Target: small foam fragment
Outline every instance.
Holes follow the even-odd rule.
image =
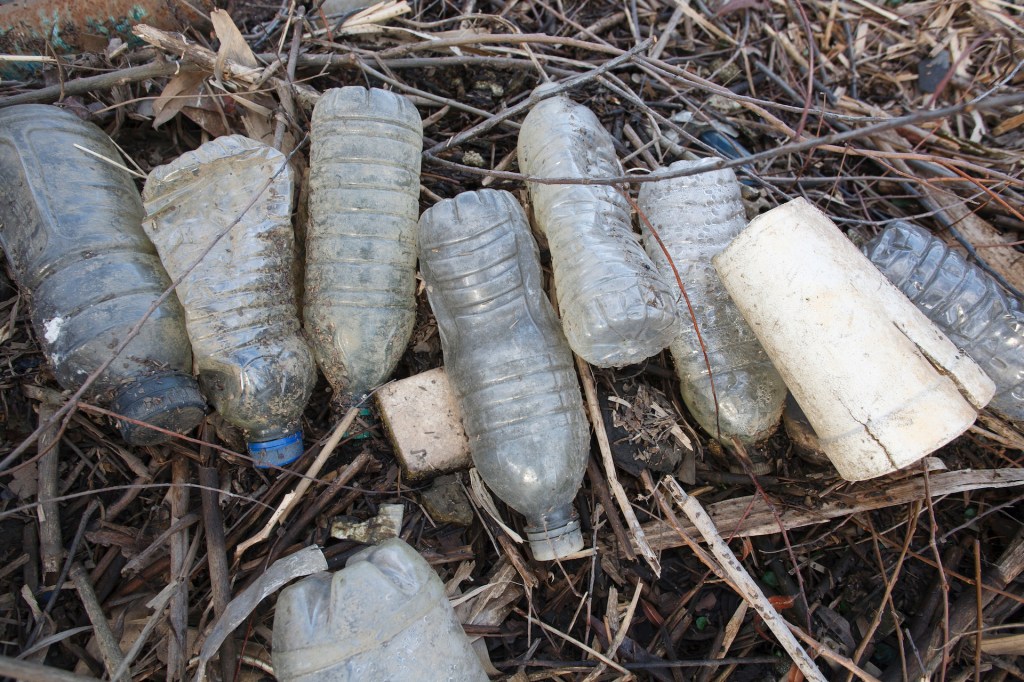
[[[383,386],[375,395],[378,408],[397,457],[406,475],[413,479],[421,480],[472,466],[468,440],[462,425],[460,410],[443,368],[438,368]]]

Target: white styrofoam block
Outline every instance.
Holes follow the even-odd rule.
[[[463,428],[459,407],[442,367],[410,377],[387,384],[374,394],[382,419],[402,467],[410,478],[421,479],[472,466],[468,440]]]

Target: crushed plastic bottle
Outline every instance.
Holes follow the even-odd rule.
[[[1007,295],[990,276],[922,227],[898,220],[861,249],[875,266],[913,302],[955,344],[966,352],[996,384],[996,395],[987,406],[1010,419],[1024,422],[1024,304],[1015,297]]]
[[[617,188],[608,185],[528,184],[536,225],[547,238],[564,332],[571,348],[590,364],[602,367],[618,367],[639,362],[665,349],[678,333],[674,288],[655,268],[632,229],[629,203]],[[585,178],[620,176],[624,173],[614,151],[613,140],[592,111],[560,94],[537,103],[523,122],[518,141],[519,168],[529,176],[544,178],[564,177]],[[543,93],[551,84],[539,86],[533,96]]]
[[[787,393],[785,384],[723,286],[710,260],[747,226],[740,186],[732,170],[725,169],[642,184],[637,205],[659,234],[683,282],[707,352],[707,363],[685,300],[678,296],[680,334],[670,347],[681,386],[682,397],[692,415],[707,432],[728,444],[734,436],[746,444],[763,440],[775,430],[781,416]],[[662,273],[675,279],[669,261],[644,220],[640,219],[646,250]],[[675,162],[666,171],[670,172],[705,165],[710,160]],[[710,363],[712,379],[707,378]]]
[[[274,616],[272,659],[275,677],[281,682],[361,682],[365,680],[388,680],[399,682],[487,681],[487,675],[446,597],[444,584],[426,561],[410,546],[396,538],[363,550],[351,557],[342,571],[316,573],[281,591]]]
[[[309,221],[307,234],[304,317],[309,342],[320,367],[340,399],[361,396],[388,378],[408,344],[415,320],[416,250],[422,123],[415,106],[406,97],[382,90],[352,86],[328,91],[319,99],[312,116]]]
[[[543,291],[538,251],[523,210],[512,195],[505,191],[483,190],[444,200],[424,212],[420,220],[420,266],[438,326],[447,373],[459,402],[473,460],[483,479],[497,496],[526,517],[528,539],[537,560],[553,560],[583,549],[583,540],[572,502],[583,478],[589,447],[589,431],[571,354],[552,308]]]
[[[116,147],[100,129],[53,105],[21,105],[0,110],[0,240],[18,284],[32,294],[32,322],[43,352],[52,365],[58,382],[66,389],[79,389],[88,376],[104,363],[171,283],[141,225],[144,213],[139,194],[128,173],[76,146],[116,161],[120,158]],[[184,313],[173,295],[158,306],[135,337],[93,384],[90,396],[108,403],[115,413],[181,434],[196,426],[205,413],[205,402],[191,373],[192,353],[185,330]],[[123,420],[116,423],[124,439],[133,445],[155,444],[168,440],[167,434]]]
[[[300,418],[316,379],[313,357],[301,334],[293,279],[294,237],[290,221],[294,189],[292,172],[283,155],[275,149],[237,134],[215,139],[167,164],[151,170],[143,194],[147,214],[144,227],[156,246],[169,273],[176,279],[202,257],[176,289],[186,313],[187,330],[195,353],[203,390],[224,420],[242,429],[251,455],[258,466],[281,466],[296,460],[303,452]],[[270,185],[247,211],[255,193],[270,180]],[[237,220],[225,236],[214,244],[215,238]]]

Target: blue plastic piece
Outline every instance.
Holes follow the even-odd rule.
[[[751,156],[751,153],[737,140],[731,136],[722,133],[713,129],[709,129],[702,132],[698,135],[698,139],[712,148],[726,158],[731,160],[743,158]],[[749,178],[742,178],[739,183],[749,186],[755,186],[755,182]],[[750,172],[749,166],[743,166],[740,168]]]
[[[720,153],[728,159],[736,159],[751,156],[751,154],[739,141],[718,131],[713,129],[702,131],[698,136],[700,140]]]
[[[259,468],[283,467],[297,460],[304,453],[303,432],[300,430],[290,435],[269,441],[259,442],[247,442],[248,451],[253,460],[254,465]]]

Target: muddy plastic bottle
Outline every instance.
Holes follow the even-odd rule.
[[[538,251],[522,208],[508,191],[482,190],[439,202],[420,217],[420,266],[438,326],[447,373],[460,405],[472,458],[484,481],[497,496],[526,517],[528,540],[538,561],[559,558],[580,550],[584,544],[572,502],[583,478],[589,447],[589,431],[571,354],[552,308],[543,291]]]
[[[416,108],[406,97],[386,91],[353,86],[326,91],[313,110],[311,134],[309,221],[307,233],[304,316],[309,342],[319,365],[339,399],[358,398],[388,378],[408,344],[415,320],[416,250],[422,123]]]
[[[223,418],[243,430],[250,454],[258,466],[281,466],[297,459],[303,452],[300,418],[316,379],[312,354],[301,336],[293,275],[295,255],[294,236],[290,220],[294,193],[293,173],[282,154],[275,149],[242,136],[234,135],[215,139],[167,164],[151,170],[143,194],[147,214],[144,225],[171,276],[177,278],[199,261],[175,290],[186,312],[186,324],[197,361],[202,389]],[[269,185],[249,209],[255,193],[270,180]]]
[[[680,382],[682,397],[692,415],[708,433],[729,444],[734,436],[747,444],[763,440],[775,430],[782,413],[788,389],[717,276],[710,260],[747,226],[740,187],[733,170],[725,169],[642,184],[637,204],[660,237],[680,275],[693,309],[693,317],[681,294],[678,298],[680,336],[669,346]],[[662,273],[675,279],[669,262],[644,219],[640,219],[646,250]],[[679,161],[667,168],[669,172],[704,164],[708,161]],[[707,363],[694,326],[695,319],[707,352]]]
[[[528,183],[535,223],[548,240],[563,328],[571,348],[590,364],[603,367],[618,367],[642,361],[666,348],[678,332],[674,289],[655,268],[632,229],[630,205],[617,188],[605,185],[556,185]],[[563,96],[555,96],[537,103],[523,122],[518,141],[518,161],[523,174],[542,178],[563,177],[583,178],[620,176],[624,173],[615,153],[612,138],[589,109]],[[551,85],[541,85],[534,94],[540,94]]]
[[[281,682],[361,682],[365,680],[388,680],[394,682],[445,682],[449,681],[486,682],[487,676],[445,594],[444,585],[433,569],[413,548],[395,537],[352,556],[341,571],[316,573],[283,590],[277,600],[273,628],[272,660],[275,677]]]
[[[100,129],[54,106],[25,104],[0,110],[0,240],[18,284],[31,294],[32,322],[43,351],[63,388],[78,389],[92,372],[101,366],[171,283],[140,223],[144,214],[139,194],[128,173],[74,145],[119,161],[119,151]],[[115,413],[181,434],[193,428],[203,417],[206,404],[191,373],[192,357],[180,304],[172,295],[156,308],[135,337],[93,384],[92,397],[108,403]],[[127,421],[116,423],[124,439],[131,444],[154,444],[167,440],[167,434]]]
[[[990,276],[922,227],[903,221],[897,221],[863,247],[863,251],[877,268],[912,301],[955,344],[967,353],[996,384],[996,395],[987,406],[1012,420],[1024,421],[1024,302],[1006,294]]]

